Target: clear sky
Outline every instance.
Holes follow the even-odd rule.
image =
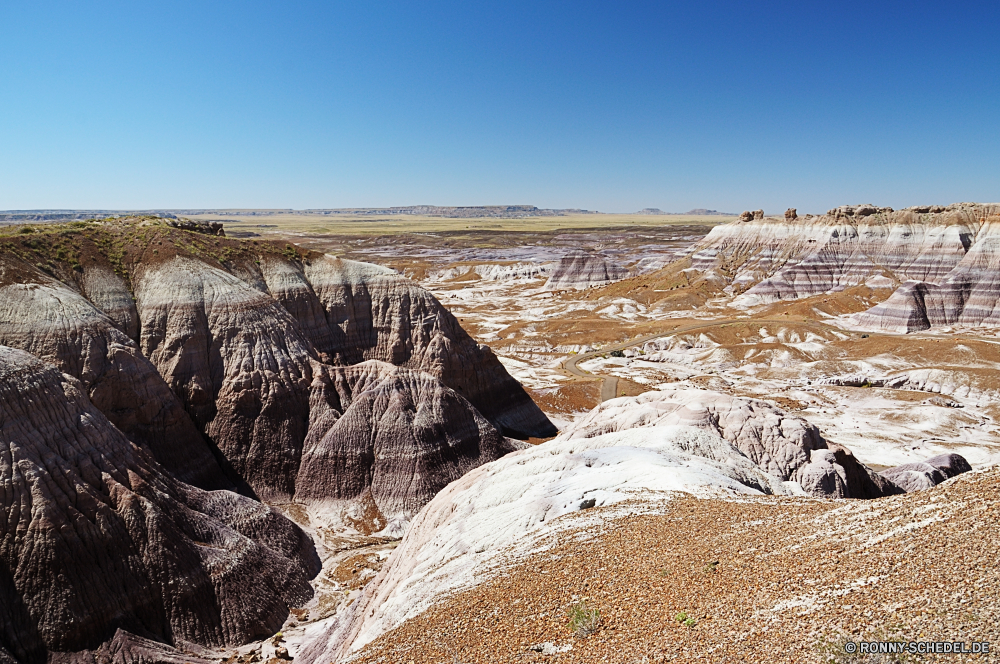
[[[1000,2],[600,2],[429,2],[43,2],[0,2],[0,209],[244,207],[319,208],[421,204],[466,205],[516,203],[624,212],[652,206],[675,212],[703,206],[733,212],[755,208],[820,212],[835,205],[865,202],[895,206],[1000,200]]]

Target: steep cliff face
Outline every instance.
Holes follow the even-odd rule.
[[[226,488],[232,486],[175,394],[164,383],[156,369],[115,322],[79,293],[61,282],[8,256],[6,266],[0,260],[0,285],[18,268],[17,281],[0,286],[0,343],[27,351],[80,380],[91,402],[129,439],[150,451],[159,463],[180,480],[205,488]],[[123,313],[136,308],[124,305],[125,296],[131,301],[126,291],[98,301],[113,304],[112,313],[122,314],[120,321],[126,329],[135,329],[138,320]],[[83,282],[94,284],[87,270]]]
[[[262,272],[269,291],[299,322],[304,334],[311,340],[322,358],[337,364],[353,364],[367,360],[376,360],[429,373],[466,398],[488,419],[509,435],[520,437],[555,435],[556,430],[487,346],[477,344],[462,328],[457,320],[430,293],[390,270],[373,265],[326,256],[321,256],[298,265],[275,259],[262,262]]]
[[[725,274],[732,292],[739,294],[734,303],[749,306],[831,292],[866,283],[880,287],[893,286],[910,281],[892,301],[863,319],[872,323],[914,329],[949,321],[989,321],[998,293],[990,275],[990,266],[999,261],[992,247],[1000,205],[957,204],[946,208],[913,208],[899,211],[871,206],[845,206],[818,217],[778,219],[753,219],[715,227],[691,258],[691,266],[702,271]]]
[[[629,274],[627,269],[611,262],[601,255],[582,251],[574,251],[563,257],[556,266],[545,285],[546,290],[584,289],[596,286],[602,286],[626,278]]]
[[[287,617],[289,607],[303,604],[312,594],[308,581],[319,569],[309,537],[273,509],[229,491],[203,491],[172,478],[147,452],[131,443],[90,401],[81,382],[25,352],[0,345],[0,482],[4,487],[0,521],[0,647],[25,664],[43,663],[48,651],[71,651],[96,647],[121,629],[169,643],[184,640],[206,645],[236,644],[273,633]]]
[[[936,326],[957,325],[975,326],[1000,324],[1000,215],[1000,211],[991,209],[991,213],[975,231],[970,248],[949,271],[939,279],[913,279],[901,285],[889,299],[867,311],[856,315],[855,320],[860,327],[898,332],[908,332],[926,329]]]
[[[308,421],[308,395],[314,351],[293,318],[277,301],[224,270],[190,258],[177,257],[158,264],[139,267],[134,277],[135,296],[141,322],[141,348],[174,393],[178,395],[196,424],[212,439],[235,470],[264,500],[288,499],[294,494],[295,480]]]

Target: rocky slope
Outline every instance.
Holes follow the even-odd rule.
[[[817,428],[802,418],[791,416],[764,401],[735,397],[707,390],[678,389],[648,392],[637,397],[615,399],[601,404],[563,435],[571,439],[587,439],[610,433],[648,427],[692,426],[723,438],[760,469],[776,480],[795,482],[808,494],[823,497],[846,498],[873,498],[899,493],[900,489],[857,461],[848,449],[824,440]]]
[[[779,219],[748,215],[741,221],[715,227],[689,259],[692,268],[728,285],[726,290],[737,295],[734,305],[751,306],[841,291],[854,285],[897,289],[890,299],[855,317],[859,326],[905,332],[943,325],[976,325],[997,323],[994,311],[1000,291],[995,275],[1000,261],[995,247],[1000,219],[1000,206],[962,203],[943,207],[916,207],[898,211],[869,205],[836,207],[823,216]]]
[[[856,461],[847,449],[826,443],[813,426],[764,402],[735,398],[709,391],[688,389],[610,400],[546,445],[520,451],[474,470],[444,489],[420,512],[388,564],[326,633],[318,636],[300,655],[309,664],[339,660],[451,594],[483,583],[511,560],[502,560],[513,549],[519,556],[531,552],[540,537],[556,538],[566,520],[559,518],[597,507],[606,507],[631,500],[651,509],[681,492],[704,496],[746,497],[766,494],[872,498],[902,493],[901,489]]]
[[[566,515],[564,527],[547,538],[516,544],[502,573],[475,587],[450,596],[372,642],[351,660],[360,664],[466,662],[555,662],[575,664],[652,662],[777,662],[790,664],[843,662],[988,661],[992,655],[852,655],[844,651],[847,642],[877,641],[989,643],[992,652],[1000,636],[1000,605],[996,600],[1000,568],[980,561],[989,560],[1000,531],[1000,470],[994,469],[965,474],[930,490],[871,502],[804,499],[745,498],[738,501],[686,498],[658,502],[644,501]],[[591,634],[575,632],[569,616],[582,605],[601,614]]]
[[[273,633],[287,617],[288,611],[311,597],[310,577],[318,571],[318,560],[308,536],[273,509],[229,491],[207,492],[178,481],[141,448],[130,442],[88,399],[83,383],[25,352],[0,345],[0,478],[3,506],[0,523],[0,647],[23,664],[45,662],[47,651],[72,651],[97,647],[120,629],[167,644],[188,640],[205,645],[237,644]]]
[[[348,367],[321,367],[316,373],[311,387],[309,428],[298,475],[296,500],[312,505],[314,512],[325,513],[324,522],[360,507],[361,517],[349,517],[356,528],[366,532],[383,531],[393,520],[406,521],[444,487],[473,469],[517,449],[514,442],[503,437],[466,399],[427,374],[372,360]],[[340,504],[344,501],[354,501],[348,508]]]
[[[628,270],[623,267],[609,261],[599,254],[582,251],[575,251],[563,256],[553,270],[544,287],[549,290],[584,289],[597,286],[602,286],[623,279],[628,276]]]

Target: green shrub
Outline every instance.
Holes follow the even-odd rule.
[[[569,628],[577,638],[583,638],[597,631],[600,627],[601,619],[599,610],[590,607],[584,602],[579,602],[571,607],[569,611]]]

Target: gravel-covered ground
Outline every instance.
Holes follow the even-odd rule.
[[[561,663],[695,661],[718,662],[797,662],[1000,661],[1000,584],[996,548],[1000,538],[1000,469],[962,475],[932,490],[874,501],[834,501],[769,497],[742,501],[682,498],[665,502],[657,512],[622,517],[619,504],[599,526],[562,532],[552,547],[522,560],[503,575],[454,596],[386,634],[365,648],[356,661],[418,663],[555,662]],[[990,642],[994,653],[987,657],[964,655],[854,657],[843,652],[846,641],[887,640]],[[601,613],[596,631],[582,638],[571,631],[569,614],[573,606]],[[590,510],[565,517],[593,519]],[[648,512],[648,506],[636,505],[636,512]]]

